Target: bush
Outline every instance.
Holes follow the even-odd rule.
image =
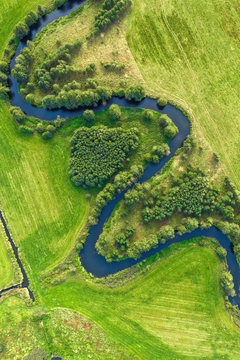
[[[157,235],[158,241],[162,243],[164,243],[168,240],[174,237],[175,233],[175,232],[173,227],[169,225],[166,225],[161,227]]]
[[[20,127],[19,125],[19,128],[21,132],[29,134],[33,134],[34,133],[34,129],[31,128],[25,125],[21,125]]]
[[[169,125],[165,127],[164,130],[164,135],[168,138],[172,138],[176,135],[178,131],[177,128],[172,125]]]
[[[34,104],[35,99],[34,101],[34,96],[31,92],[30,94],[27,94],[25,98],[25,100],[31,104]]]
[[[5,72],[0,71],[0,81],[3,85],[7,85],[7,81],[8,77],[7,74],[3,73]]]
[[[158,98],[157,103],[158,107],[161,108],[165,106],[166,106],[167,102],[166,100],[162,98]]]
[[[224,292],[226,295],[235,296],[236,294],[234,288],[233,279],[232,274],[228,271],[224,271],[221,276],[221,280],[220,280],[222,288],[223,288]]]
[[[145,92],[144,88],[140,85],[131,85],[126,89],[125,94],[126,99],[130,101],[132,100],[138,102],[140,102],[145,96]]]
[[[88,122],[90,122],[94,120],[95,116],[94,112],[92,111],[94,110],[85,110],[83,113],[83,118]]]
[[[36,127],[36,129],[41,135],[45,130],[45,129],[42,123],[38,123]]]
[[[9,71],[9,66],[7,62],[5,61],[0,61],[0,71],[4,73],[8,73]]]
[[[225,259],[227,254],[227,251],[221,246],[219,246],[216,250],[216,252],[220,259]]]
[[[26,115],[24,114],[20,108],[20,107],[15,106],[11,106],[10,108],[10,112],[14,118],[14,119],[20,123],[22,123],[26,117]]]
[[[9,90],[10,91],[8,87],[4,86],[1,85],[1,82],[0,85],[0,98],[2,99],[6,99],[8,95]]]
[[[29,28],[25,22],[20,22],[16,25],[15,30],[15,34],[18,39],[21,40],[28,34],[29,30]]]
[[[102,184],[119,169],[121,168],[124,161],[130,152],[136,148],[138,144],[138,139],[135,130],[109,129],[102,127],[93,127],[89,129],[84,127],[76,131],[71,141],[71,157],[69,169],[69,174],[76,186],[85,185],[93,187]]]
[[[121,110],[119,106],[115,104],[114,104],[110,106],[109,111],[109,115],[110,119],[114,121],[121,120]]]
[[[159,124],[161,128],[164,128],[171,124],[171,119],[167,116],[169,115],[163,114],[161,114],[159,118]]]
[[[49,132],[54,133],[56,130],[55,126],[54,126],[50,124],[47,126],[47,132]]]
[[[149,110],[144,110],[143,113],[143,118],[149,121],[152,121],[154,117],[153,118],[153,113]]]
[[[53,136],[52,132],[48,131],[46,131],[42,133],[42,138],[46,140],[51,139]]]

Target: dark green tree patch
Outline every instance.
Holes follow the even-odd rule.
[[[137,129],[126,130],[120,129],[108,129],[104,127],[98,127],[86,128],[84,127],[76,131],[71,141],[71,157],[69,170],[69,174],[75,185],[79,186],[84,185],[93,187],[99,185],[101,185],[112,176],[115,172],[121,168],[129,153],[137,148],[138,144]]]

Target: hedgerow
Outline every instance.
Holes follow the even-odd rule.
[[[71,158],[69,170],[69,174],[75,185],[80,186],[80,185],[93,186],[101,185],[123,166],[123,162],[131,151],[137,149],[138,143],[137,130],[135,129],[128,130],[116,129],[108,129],[104,127],[97,127],[87,128],[83,127],[76,131],[71,141]]]

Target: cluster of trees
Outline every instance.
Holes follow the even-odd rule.
[[[99,185],[101,185],[118,170],[122,167],[124,161],[130,152],[131,151],[137,149],[138,143],[137,130],[135,129],[128,130],[116,129],[108,129],[104,127],[94,127],[90,128],[80,128],[74,135],[71,141],[71,158],[69,170],[69,174],[72,180],[77,186],[84,185],[93,187]]]
[[[89,39],[90,38],[94,35],[98,33],[108,27],[108,26],[122,15],[132,3],[132,0],[104,0],[101,8],[98,13],[95,17],[94,28],[93,32],[89,34],[87,38]]]
[[[148,183],[144,183],[142,184],[138,183],[124,195],[124,200],[126,205],[134,205],[145,197],[146,193],[146,192],[150,190],[150,186]]]
[[[234,243],[235,244],[239,244],[240,242],[240,227],[239,225],[235,223],[231,223],[226,221],[222,221],[222,222],[217,223],[218,228],[225,234],[230,237],[230,238]]]
[[[37,22],[40,17],[48,12],[50,12],[56,8],[61,6],[68,0],[56,0],[52,1],[47,5],[43,7],[43,6],[38,5],[38,9],[36,12],[32,11],[24,18],[24,20],[18,23],[15,28],[15,37],[19,40],[23,39],[29,32],[29,27],[35,23]]]
[[[120,71],[124,70],[126,66],[124,65],[126,64],[120,64],[116,61],[109,62],[105,62],[101,61],[101,65],[105,68],[103,69],[115,71]]]
[[[136,226],[134,225],[131,225],[127,226],[124,232],[116,235],[114,241],[115,239],[115,244],[121,251],[125,251],[129,246],[129,243],[130,239],[135,232],[136,230]]]
[[[26,47],[20,51],[20,55],[18,56],[16,60],[16,64],[12,72],[13,77],[20,83],[27,83],[29,78],[29,74],[30,66],[32,59],[32,52],[30,47]]]
[[[185,171],[176,179],[174,181],[173,185],[168,192],[158,196],[155,205],[151,207],[146,206],[142,212],[142,215],[145,222],[148,222],[152,219],[161,220],[172,215],[176,211],[189,215],[194,215],[200,218],[203,212],[211,212],[215,209],[217,201],[218,190],[210,185],[209,181],[205,175],[200,169],[190,167]]]
[[[145,91],[143,87],[144,86],[138,85],[131,85],[126,89],[125,94],[125,96],[128,101],[133,101],[140,102],[145,96]]]
[[[116,121],[121,120],[121,116],[122,116],[120,107],[116,104],[112,104],[109,109],[109,116],[111,120]]]
[[[72,57],[73,52],[81,47],[82,43],[79,40],[72,44],[68,43],[62,46],[54,53],[49,55],[47,59],[41,64],[40,68],[37,68],[34,73],[34,77],[39,87],[45,90],[51,90],[53,87],[54,79],[57,78],[61,79],[63,77],[73,73],[79,72],[79,70],[69,65],[68,64]],[[95,65],[93,66],[89,66],[89,69],[84,70],[93,72],[93,67],[95,70]]]
[[[170,149],[168,145],[166,144],[163,144],[159,145],[153,146],[151,153],[147,153],[145,156],[145,160],[148,162],[157,163],[159,162],[161,158],[170,154]]]
[[[49,109],[54,109],[63,107],[69,109],[75,109],[79,107],[89,107],[96,106],[101,101],[105,101],[109,100],[112,96],[112,91],[109,87],[99,86],[98,85],[96,89],[90,89],[83,91],[79,90],[75,90],[65,91],[64,89],[60,91],[58,95],[48,95],[43,98],[42,102],[43,106]]]
[[[233,277],[231,273],[228,271],[226,270],[222,272],[220,282],[222,287],[225,294],[225,295],[230,296],[235,296],[236,294],[235,290],[234,289]]]
[[[26,116],[22,111],[20,107],[15,106],[11,106],[10,108],[10,112],[14,118],[18,123],[22,123],[25,120]]]
[[[119,193],[129,187],[138,180],[142,176],[143,172],[143,167],[141,166],[133,165],[130,169],[130,171],[122,171],[117,174],[114,179],[112,183],[108,183],[101,192],[97,195],[96,200],[95,206],[92,212],[90,219],[90,224],[95,224],[99,215],[104,207],[112,200],[116,197],[117,193]]]
[[[165,137],[171,139],[169,138],[173,138],[176,135],[178,131],[177,127],[173,124],[171,120],[167,115],[163,114],[159,116],[159,123],[160,127],[162,130]]]

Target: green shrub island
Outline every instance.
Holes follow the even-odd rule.
[[[120,129],[110,129],[103,127],[97,127],[87,128],[83,127],[76,131],[71,141],[71,157],[69,171],[69,175],[76,186],[84,185],[94,187],[94,186],[101,185],[120,169],[130,152],[136,149],[138,145],[137,129],[126,130]]]
[[[240,201],[238,193],[225,179],[224,187],[221,191],[210,183],[208,178],[204,172],[200,169],[189,165],[186,169],[168,180],[168,187],[159,180],[155,181],[153,186],[150,182],[141,184],[137,183],[125,194],[119,208],[114,214],[105,227],[97,242],[96,247],[99,252],[109,260],[118,259],[126,257],[138,258],[142,252],[147,251],[159,243],[164,243],[169,239],[173,238],[176,230],[179,234],[191,232],[200,226],[203,228],[207,228],[214,224],[211,216],[215,216],[215,223],[224,233],[228,235],[236,246],[236,252],[240,254],[240,229],[239,224],[227,221],[229,220],[240,221],[239,215]],[[171,220],[174,216],[177,220],[172,225]],[[128,231],[130,224],[132,231]],[[134,232],[138,227],[138,233]]]

